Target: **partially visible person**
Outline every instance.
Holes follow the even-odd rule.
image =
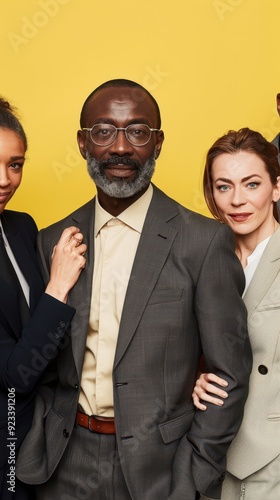
[[[26,213],[7,210],[6,206],[15,193],[21,182],[27,144],[26,135],[10,104],[4,99],[0,97],[0,496],[1,500],[28,500],[34,498],[34,492],[15,478],[15,472],[17,453],[23,439],[31,426],[33,414],[34,399],[43,371],[56,355],[61,341],[75,313],[75,309],[66,304],[68,293],[75,283],[85,265],[86,245],[82,244],[83,237],[78,228],[72,227],[65,229],[53,252],[49,283],[44,291],[44,287],[36,257],[36,242],[37,230],[34,220]]]
[[[273,140],[272,143],[277,147],[278,151],[278,161],[280,165],[280,131]],[[279,92],[276,96],[276,101],[277,109],[279,117],[280,117],[280,94]],[[278,210],[278,217],[280,217],[280,200],[277,204]]]
[[[158,104],[147,90],[135,82],[119,79],[106,82],[93,91],[85,101],[81,114],[81,128],[78,132],[78,145],[97,189],[97,196],[63,220],[41,231],[38,244],[47,279],[52,246],[61,230],[73,220],[79,224],[89,248],[87,268],[69,295],[69,302],[77,309],[68,344],[58,355],[54,378],[42,385],[36,404],[34,423],[20,451],[18,474],[21,479],[37,485],[38,500],[78,500],[196,500],[201,492],[218,499],[224,475],[226,450],[241,422],[251,366],[251,352],[247,333],[246,310],[241,297],[244,284],[244,274],[234,251],[233,233],[227,227],[184,208],[151,183],[156,161],[160,154],[164,138]],[[229,380],[231,402],[222,415],[215,408],[207,414],[195,412],[191,397],[202,348],[211,369]],[[171,165],[168,175],[173,176]]]
[[[278,160],[280,165],[280,134],[279,132],[273,140],[272,143],[277,147],[278,151]],[[276,97],[277,110],[278,112],[279,118],[280,116],[280,93],[278,93]]]
[[[222,491],[222,500],[276,500],[280,498],[280,231],[276,206],[280,196],[280,167],[278,163],[276,148],[257,132],[247,128],[237,131],[231,131],[216,141],[208,152],[204,176],[204,195],[209,208],[214,217],[231,227],[235,233],[236,251],[244,269],[246,280],[244,300],[248,310],[248,326],[253,355],[253,366],[249,388],[249,393],[241,426],[227,453],[227,472]],[[227,381],[211,373],[202,374],[195,387],[193,395],[194,402],[198,409],[207,411],[214,405],[226,407],[231,400],[227,393]]]

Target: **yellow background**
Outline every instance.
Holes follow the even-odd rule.
[[[30,212],[41,228],[61,218],[91,198],[96,190],[87,173],[85,163],[79,154],[76,141],[80,109],[87,95],[97,86],[108,79],[125,78],[134,80],[145,86],[156,98],[160,106],[165,139],[162,154],[158,161],[154,180],[157,185],[186,206],[208,215],[201,193],[202,171],[206,152],[216,138],[228,130],[247,126],[261,131],[270,141],[280,129],[280,121],[276,111],[275,98],[280,89],[279,36],[280,4],[279,0],[28,0],[13,0],[1,6],[0,36],[1,40],[1,78],[0,93],[17,107],[29,140],[28,160],[25,165],[22,184],[8,208]]]

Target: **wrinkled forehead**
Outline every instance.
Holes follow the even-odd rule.
[[[146,123],[152,127],[156,127],[157,115],[154,103],[148,94],[140,88],[134,87],[110,87],[102,89],[92,96],[86,106],[84,116],[85,122],[84,126],[90,126],[99,121],[117,122],[136,121]]]

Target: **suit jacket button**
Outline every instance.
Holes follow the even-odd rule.
[[[63,436],[67,438],[69,437],[69,431],[66,429],[64,429],[63,432]]]
[[[263,375],[267,374],[268,372],[268,368],[264,365],[260,365],[258,368],[259,373]]]
[[[222,483],[224,481],[225,477],[225,473],[226,472],[222,473],[220,477],[218,479],[218,483]]]

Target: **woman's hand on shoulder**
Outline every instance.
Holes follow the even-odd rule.
[[[72,226],[64,230],[58,242],[53,251],[51,268],[50,273],[50,280],[46,288],[46,293],[61,301],[66,303],[69,291],[74,286],[86,264],[86,260],[84,256],[88,247],[83,243],[83,235],[77,227]]]
[[[205,411],[208,407],[200,401],[205,401],[221,407],[224,403],[224,401],[228,396],[227,392],[212,384],[216,384],[221,387],[227,387],[228,383],[223,379],[212,373],[202,373],[197,380],[192,394],[193,402],[197,409]],[[218,399],[222,397],[224,399]],[[218,396],[219,398],[215,397]]]

